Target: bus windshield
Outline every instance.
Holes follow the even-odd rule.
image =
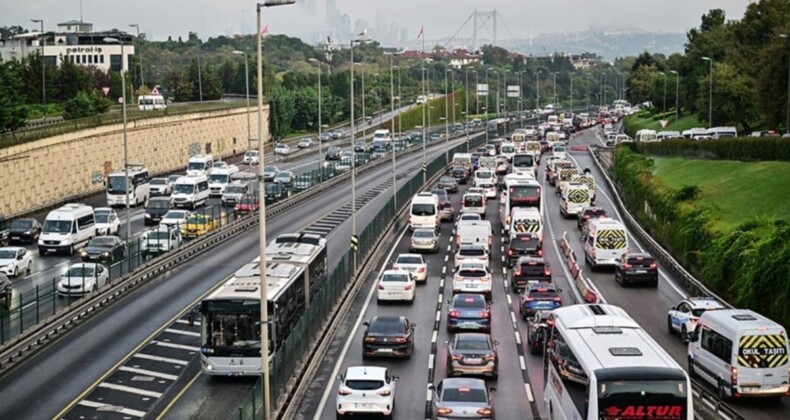
[[[528,154],[524,154],[522,155],[518,155],[513,157],[513,167],[529,167],[534,166],[533,156]]]
[[[193,194],[195,185],[191,184],[176,184],[173,190],[173,193],[184,194]]]
[[[192,170],[201,171],[206,169],[206,164],[203,162],[190,162],[189,161],[187,170]]]
[[[431,204],[412,204],[411,214],[417,216],[428,216],[435,215],[436,210],[435,205]]]
[[[226,174],[213,174],[209,176],[209,182],[214,183],[228,183],[229,181],[230,175]]]
[[[603,381],[598,384],[598,419],[618,419],[622,420],[643,419],[678,420],[686,418],[687,402],[687,395],[686,382],[679,380],[618,380],[613,381]]]
[[[260,337],[260,300],[235,299],[231,300],[204,301],[201,306],[202,322],[202,345],[206,348],[215,349],[211,354],[219,357],[230,355],[256,356],[260,355],[261,344]],[[269,306],[270,315],[273,309],[270,301]],[[270,349],[274,348],[270,344]]]
[[[124,176],[111,176],[107,178],[107,189],[109,193],[117,192],[123,194],[126,184]]]
[[[42,230],[45,233],[68,233],[71,231],[72,221],[68,220],[46,220],[43,225]]]

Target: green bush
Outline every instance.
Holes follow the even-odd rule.
[[[63,118],[67,120],[87,117],[90,116],[95,115],[93,98],[90,94],[84,91],[80,91],[72,98],[65,102]]]
[[[693,201],[700,191],[695,185],[686,186],[674,191],[658,178],[652,175],[653,160],[626,147],[618,147],[612,172],[623,192],[626,204],[652,236],[672,252],[681,263],[717,294],[735,306],[755,310],[785,325],[790,327],[790,282],[787,277],[790,272],[790,224],[781,220],[774,221],[766,219],[753,220],[742,224],[732,231],[723,233],[712,229],[715,211]],[[716,142],[701,142],[711,144]]]
[[[638,152],[651,155],[666,156],[678,156],[707,159],[750,161],[785,161],[790,160],[790,139],[774,137],[744,137],[715,140],[698,141],[690,139],[677,139],[645,143],[633,143],[629,146]]]

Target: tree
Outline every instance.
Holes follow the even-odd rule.
[[[85,91],[80,91],[64,103],[64,111],[63,118],[67,120],[87,117],[95,114],[93,102],[93,99],[90,94]]]
[[[712,109],[712,122],[709,126],[722,125],[732,122],[739,122],[747,132],[756,117],[756,108],[754,104],[754,97],[750,79],[746,76],[737,72],[733,66],[725,63],[715,63],[713,69],[714,73],[713,82],[713,97],[714,105]],[[697,99],[697,106],[699,118],[707,121],[708,115],[709,93],[707,89],[703,89]],[[701,86],[707,86],[710,80],[708,76],[701,76],[696,83]]]
[[[481,49],[485,63],[490,65],[497,66],[503,66],[508,64],[508,51],[505,49],[497,46],[489,45],[483,45]]]
[[[287,90],[279,86],[275,86],[270,98],[270,108],[269,129],[271,134],[275,139],[279,139],[291,132],[292,126],[291,124],[293,120],[295,112],[295,102],[293,92]]]
[[[756,81],[756,98],[758,106],[764,117],[768,127],[773,128],[786,124],[786,109],[788,98],[788,65],[790,65],[790,41],[779,38],[761,50],[756,66],[759,70]]]
[[[0,90],[0,132],[10,131],[16,129],[25,125],[27,115],[27,111],[24,105],[25,101],[25,97],[23,93],[23,76],[24,69],[21,63],[12,60],[7,62],[0,61]]]
[[[656,85],[659,80],[661,81],[661,93],[663,96],[663,80],[654,64],[639,66],[629,77],[626,82],[628,86],[627,97],[630,102],[634,104],[642,103],[647,101],[651,101],[656,105],[662,103],[656,101]]]
[[[83,67],[73,63],[69,60],[64,60],[61,65],[55,80],[56,92],[56,99],[62,101],[66,101],[74,97],[77,93],[91,89],[92,85],[89,75]]]

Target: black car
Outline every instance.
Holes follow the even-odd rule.
[[[462,167],[453,167],[450,171],[450,176],[458,180],[458,184],[467,184],[468,178],[468,172],[466,168]]]
[[[144,216],[144,225],[146,226],[159,224],[163,216],[170,210],[171,204],[171,199],[168,197],[151,197],[146,208],[146,212]]]
[[[286,185],[278,183],[273,183],[269,184],[266,184],[265,191],[265,203],[270,204],[274,203],[280,200],[288,198],[290,195],[290,189]]]
[[[413,338],[416,324],[412,323],[404,316],[375,316],[368,322],[363,323],[366,327],[363,338],[363,358],[376,356],[399,357],[411,358],[414,348]]]
[[[621,286],[625,287],[637,283],[644,283],[652,287],[658,287],[658,270],[656,261],[650,254],[633,252],[631,253],[625,253],[616,260],[617,264],[615,268],[615,279]]]
[[[532,233],[518,233],[509,240],[507,251],[507,262],[509,267],[513,267],[516,262],[522,256],[543,257],[541,238],[536,234]]]
[[[102,262],[111,263],[123,259],[126,253],[126,245],[118,236],[97,236],[92,239],[84,249],[81,254],[83,262]]]
[[[606,217],[606,212],[603,208],[597,207],[586,207],[577,215],[577,225],[579,229],[583,229],[586,222],[591,219],[595,219],[599,218]]]
[[[529,348],[531,354],[535,355],[542,354],[544,349],[545,343],[551,328],[552,322],[549,311],[538,311],[528,321],[527,347]]]
[[[332,146],[327,149],[325,156],[325,160],[329,161],[330,160],[340,160],[341,150],[338,146]]]
[[[517,261],[512,271],[511,278],[511,288],[514,293],[524,289],[530,281],[545,282],[551,282],[552,280],[550,265],[541,258],[522,256]]]
[[[438,188],[443,189],[450,193],[454,193],[458,192],[458,181],[454,177],[450,176],[444,176],[440,178],[440,179],[437,185]]]
[[[368,151],[368,146],[366,142],[364,141],[357,141],[356,143],[355,141],[353,148],[355,153],[364,153]]]
[[[13,219],[9,226],[9,230],[8,239],[9,243],[35,243],[39,238],[41,231],[41,224],[35,219],[29,218]]]
[[[448,307],[447,332],[451,333],[462,330],[467,331],[478,331],[491,332],[491,316],[490,307],[484,296],[480,294],[462,293],[454,295],[452,299],[447,301]]]
[[[0,304],[6,307],[9,307],[11,302],[12,296],[12,284],[9,278],[4,274],[0,272]]]

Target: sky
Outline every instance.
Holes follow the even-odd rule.
[[[352,26],[357,19],[365,19],[372,28],[379,22],[394,23],[406,27],[409,39],[415,38],[423,25],[427,40],[450,37],[460,30],[460,36],[471,37],[472,24],[464,24],[475,9],[482,11],[496,10],[502,19],[497,30],[499,39],[514,37],[525,39],[543,33],[574,32],[605,28],[636,28],[654,32],[684,32],[699,25],[701,15],[712,8],[723,8],[729,19],[741,19],[749,0],[541,0],[334,0],[337,10],[350,16]],[[195,31],[203,39],[213,36],[253,32],[255,27],[255,0],[0,0],[0,26],[21,25],[31,29],[38,28],[29,19],[45,19],[45,30],[56,30],[55,23],[80,18],[80,2],[84,21],[93,23],[95,31],[116,28],[132,31],[128,24],[139,23],[141,32],[147,33],[149,39],[164,40],[169,36],[186,38],[188,32]],[[286,34],[315,42],[324,23],[326,0],[297,0],[297,5],[263,9],[263,22],[273,34]],[[490,33],[490,27],[483,27],[480,32]]]

